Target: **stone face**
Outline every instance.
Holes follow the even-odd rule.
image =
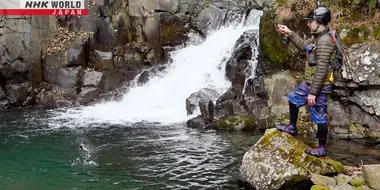
[[[171,13],[175,13],[178,11],[179,1],[180,0],[145,0],[143,1],[129,0],[129,12],[131,16],[136,17],[144,16],[147,12],[151,12],[155,10],[159,10],[164,11]]]
[[[7,92],[1,101],[2,107],[10,105],[17,106],[21,106],[25,103],[29,104],[31,101],[26,101],[28,96],[33,96],[33,92],[32,88],[36,88],[41,81],[37,79],[41,77],[41,72],[36,72],[41,65],[41,52],[46,49],[50,42],[53,40],[55,32],[57,29],[56,22],[54,17],[48,17],[10,16],[8,17],[0,17],[0,55],[2,55],[0,59],[0,83],[4,85]]]
[[[266,76],[264,77],[265,88],[268,95],[268,105],[270,108],[272,113],[276,115],[280,115],[289,112],[289,106],[287,96],[296,86],[297,84],[295,80],[288,71],[283,71],[285,72],[281,72]]]
[[[364,86],[369,85],[380,85],[380,65],[378,64],[380,61],[380,47],[380,43],[376,42],[367,42],[369,43],[358,44],[351,46],[346,52],[348,56],[346,63],[343,68],[343,72],[342,72],[344,79],[349,80],[353,80],[354,82]]]

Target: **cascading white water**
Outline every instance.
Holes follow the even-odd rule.
[[[204,41],[195,45],[189,45],[172,53],[171,56],[173,61],[163,77],[156,76],[150,79],[148,83],[144,85],[131,88],[121,101],[103,103],[78,109],[69,109],[63,113],[59,113],[59,118],[73,119],[82,123],[103,122],[117,123],[146,121],[151,122],[159,122],[164,124],[182,122],[194,116],[188,116],[185,107],[185,100],[192,93],[206,87],[217,90],[220,94],[224,93],[230,86],[230,82],[225,79],[225,62],[230,56],[236,41],[246,30],[259,28],[259,23],[262,12],[257,10],[252,10],[247,18],[240,23],[228,25],[212,32],[207,37]]]

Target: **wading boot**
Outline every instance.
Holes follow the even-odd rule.
[[[320,158],[325,158],[326,156],[326,146],[319,146],[313,149],[306,149],[305,152],[306,153],[313,156]]]
[[[276,128],[279,132],[280,131],[285,132],[290,135],[294,137],[295,136],[299,133],[298,132],[296,126],[292,124],[288,124],[290,125],[285,126],[287,125],[277,125]]]

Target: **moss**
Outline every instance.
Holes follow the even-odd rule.
[[[280,152],[284,159],[289,159],[289,162],[295,167],[302,170],[306,173],[310,171],[313,172],[320,171],[323,176],[323,174],[342,173],[346,173],[346,169],[343,164],[328,157],[324,159],[317,158],[313,156],[307,155],[304,152],[304,150],[310,148],[310,147],[295,138],[287,138],[287,142],[290,146],[286,145],[277,149]],[[264,136],[260,142],[261,145],[266,148],[273,148],[272,141],[275,139],[286,138],[282,137],[282,133],[278,132],[273,132]],[[310,168],[312,167],[320,167],[318,168]],[[332,171],[334,172],[327,172]]]
[[[269,16],[265,14],[261,17],[260,26],[260,40],[261,50],[265,57],[267,57],[269,60],[271,62],[278,65],[283,65],[289,62],[290,57],[287,49],[281,41],[281,37],[278,33],[273,22],[272,22],[271,18],[267,17]]]
[[[310,190],[330,190],[330,188],[320,185],[313,185]]]
[[[378,25],[368,25],[370,26],[355,27],[351,27],[349,26],[343,27],[349,30],[347,34],[342,40],[342,42],[343,44],[348,46],[353,44],[365,42],[372,41],[375,39],[380,39],[380,26]]]
[[[366,190],[362,187],[355,187],[354,190]]]
[[[237,129],[245,130],[253,128],[255,122],[253,117],[246,115],[235,115],[231,116],[227,116],[226,118],[222,118],[216,121],[213,125],[215,128],[224,129],[228,129],[232,130]]]
[[[352,179],[350,183],[352,186],[359,187],[363,185],[365,185],[365,183],[364,179],[360,178],[361,179]]]

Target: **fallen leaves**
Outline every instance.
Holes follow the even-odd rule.
[[[59,27],[57,30],[57,32],[54,39],[49,45],[45,53],[45,56],[66,49],[68,45],[70,45],[74,40],[79,39],[83,39],[87,38],[94,33],[90,32],[72,31],[69,31],[67,28]]]

